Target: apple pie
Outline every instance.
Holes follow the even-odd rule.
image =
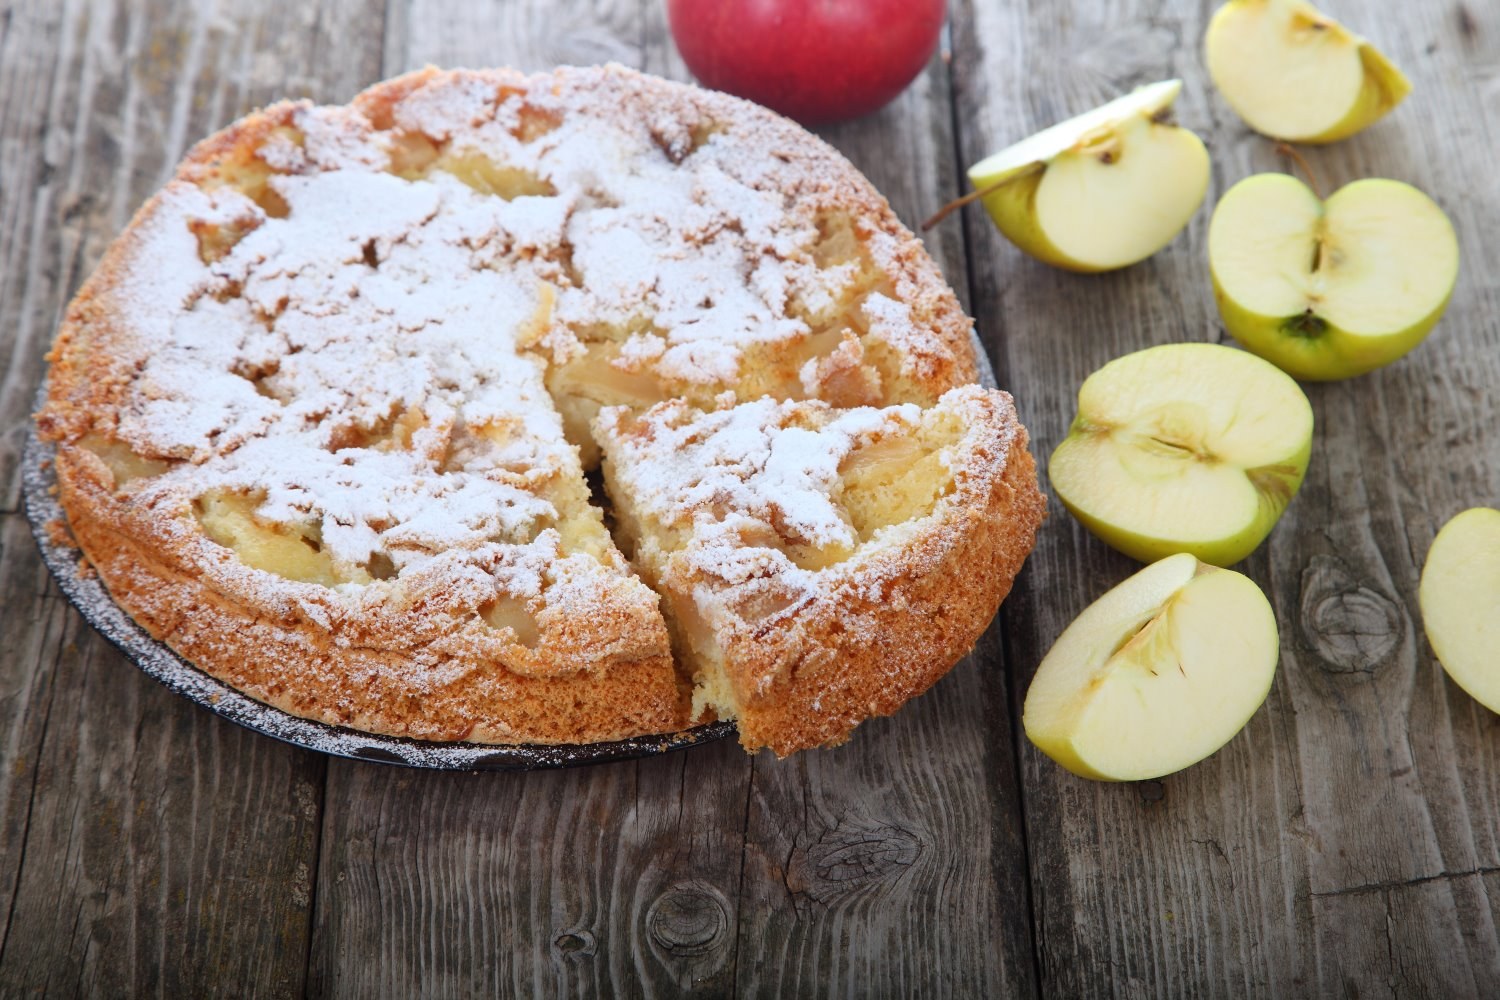
[[[55,445],[59,493],[73,535],[119,605],[191,663],[249,695],[295,715],[360,730],[427,740],[571,744],[677,731],[711,719],[737,718],[744,746],[782,752],[843,741],[862,719],[891,712],[943,675],[983,632],[1030,549],[1044,509],[1025,432],[1006,393],[978,387],[968,319],[919,243],[847,160],[792,123],[740,100],[610,67],[526,76],[508,71],[422,71],[377,85],[340,108],[285,102],[251,115],[198,145],[113,246],[70,306],[56,342],[39,431]]]

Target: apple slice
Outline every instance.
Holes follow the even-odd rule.
[[[1278,658],[1279,638],[1273,611],[1259,587],[1244,575],[1204,564],[1187,554],[1178,554],[1143,569],[1095,601],[1066,628],[1041,663],[1027,693],[1022,714],[1025,733],[1037,747],[1068,770],[1083,777],[1121,781],[1150,779],[1178,771],[1214,753],[1242,729],[1269,693]]]
[[[1092,374],[1080,388],[1078,413],[1068,435],[1051,455],[1048,477],[1060,500],[1090,531],[1115,548],[1144,562],[1184,551],[1223,567],[1242,560],[1265,538],[1301,484],[1310,455],[1313,415],[1307,397],[1291,378],[1256,356],[1221,345],[1190,343],[1159,346],[1120,357]]]
[[[1355,134],[1394,108],[1411,90],[1411,82],[1372,45],[1302,0],[1230,0],[1213,17],[1206,36],[1205,53],[1209,74],[1227,102],[1254,130],[1275,138],[1308,143],[1332,142]]]
[[[1419,587],[1419,602],[1428,640],[1447,674],[1464,690],[1491,711],[1500,713],[1500,509],[1474,508],[1456,515],[1438,532],[1427,555]]]
[[[1094,110],[1051,127],[974,165],[967,173],[999,230],[1023,251],[1047,263],[1075,271],[1096,272],[1124,267],[1144,259],[1165,246],[1186,224],[1204,200],[1209,176],[1209,158],[1202,141],[1193,133],[1166,121],[1182,81],[1170,80],[1142,88]]]
[[[1217,204],[1209,229],[1209,261],[1218,305],[1227,330],[1248,348],[1299,379],[1326,380],[1355,376],[1392,362],[1414,348],[1434,326],[1446,308],[1457,278],[1460,254],[1453,227],[1441,209],[1423,192],[1396,180],[1368,179],[1347,184],[1325,202],[1297,178],[1275,173],[1251,176],[1235,185]]]

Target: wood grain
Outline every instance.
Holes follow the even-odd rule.
[[[20,514],[0,514],[0,620],[5,623],[5,653],[0,656],[0,719],[5,720],[0,741],[0,811],[0,960],[4,957],[3,946],[9,939],[17,885],[22,871],[34,789],[37,781],[37,755],[46,726],[58,656],[70,615],[48,580],[25,519]]]
[[[1327,189],[1366,175],[1405,179],[1431,192],[1457,222],[1466,263],[1450,312],[1428,344],[1391,368],[1350,382],[1308,387],[1319,427],[1308,481],[1269,542],[1241,567],[1270,594],[1282,629],[1282,663],[1272,697],[1243,734],[1212,759],[1166,781],[1134,786],[1099,786],[1069,776],[1028,746],[1023,753],[1023,781],[1043,992],[1049,995],[1486,995],[1499,989],[1492,881],[1499,819],[1494,767],[1500,724],[1442,678],[1420,631],[1414,591],[1428,542],[1447,515],[1500,497],[1500,434],[1492,388],[1500,378],[1496,284],[1482,272],[1496,258],[1500,205],[1488,154],[1496,134],[1497,11],[1424,5],[1385,9],[1367,29],[1415,79],[1417,92],[1392,117],[1346,143],[1308,152]],[[1214,95],[1201,62],[1199,44],[1212,4],[975,4],[955,8],[955,87],[964,155],[971,160],[1143,82],[1180,75],[1185,81],[1178,119],[1204,135],[1215,162],[1209,203],[1244,175],[1283,168],[1266,140],[1248,131]],[[1205,257],[1206,209],[1166,251],[1128,271],[1093,278],[1063,274],[1022,259],[971,209],[967,225],[979,326],[999,347],[1003,377],[1021,391],[1022,411],[1043,456],[1065,435],[1077,387],[1090,372],[1120,354],[1164,342],[1226,339],[1212,304]],[[1045,534],[1022,591],[1005,608],[1016,704],[1051,640],[1088,602],[1136,568],[1063,517]]]
[[[331,766],[312,970],[313,993],[356,996],[597,995],[632,992],[631,983],[655,992],[724,994],[733,980],[740,844],[724,831],[740,828],[745,807],[743,754],[733,746],[721,745],[651,760],[567,771],[526,774],[435,775],[338,762]]]
[[[343,41],[379,23],[379,6],[348,0],[261,9],[234,4],[76,2],[8,4],[0,12],[0,392],[0,780],[0,995],[41,992],[69,995],[181,995],[229,993],[299,994],[304,982],[324,761],[217,720],[152,683],[82,623],[48,581],[17,505],[16,466],[45,350],[67,298],[140,203],[162,183],[188,144],[263,102],[306,94],[343,100],[378,71],[380,46],[350,47]]]
[[[30,707],[41,710],[40,720],[23,719],[23,732],[44,731],[36,759],[17,758],[16,773],[31,779],[18,860],[24,860],[11,897],[0,974],[0,995],[43,992],[65,995],[187,995],[236,991],[252,981],[266,995],[289,996],[302,992],[322,764],[314,758],[219,721],[147,680],[69,611],[63,629],[50,691]]]

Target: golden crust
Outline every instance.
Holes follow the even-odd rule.
[[[182,497],[150,488],[150,482],[117,482],[109,467],[82,443],[91,435],[114,441],[146,355],[127,320],[137,298],[132,269],[165,213],[163,192],[144,204],[69,307],[52,350],[48,400],[36,419],[43,437],[57,443],[60,498],[79,544],[121,606],[190,661],[239,690],[293,714],[362,730],[426,739],[518,743],[580,743],[682,729],[690,724],[689,692],[673,663],[664,623],[653,595],[612,551],[592,565],[561,558],[545,585],[587,595],[587,615],[539,614],[540,640],[530,644],[479,619],[484,595],[435,569],[372,584],[359,599],[251,569],[204,535]],[[776,679],[741,716],[747,745],[765,743],[780,752],[843,739],[860,718],[887,713],[933,683],[979,636],[1029,549],[1041,505],[1023,431],[993,458],[999,478],[963,478],[963,513],[921,557],[894,572],[887,600],[872,603],[838,591],[819,599],[818,612],[792,635],[742,635],[735,646],[746,671]],[[790,123],[735,99],[614,69],[570,71],[527,77],[508,71],[441,72],[431,68],[370,87],[350,106],[378,129],[394,128],[402,102],[417,94],[478,82],[502,94],[531,93],[545,114],[549,95],[590,92],[623,115],[664,109],[729,122],[753,131],[771,159],[795,165],[793,201],[808,212],[833,207],[848,212],[926,341],[902,352],[903,394],[924,405],[977,377],[968,321],[929,257],[874,190],[836,152]],[[209,188],[309,106],[284,102],[250,116],[198,144],[179,168],[174,183]],[[950,575],[974,575],[976,566],[992,567],[969,588],[946,587]],[[890,656],[922,651],[893,673]],[[191,455],[151,455],[149,459],[177,464]]]
[[[414,591],[398,608],[356,615],[315,584],[302,585],[291,601],[264,601],[234,585],[247,573],[227,551],[197,537],[160,530],[161,522],[121,507],[99,475],[98,462],[87,451],[59,449],[59,494],[75,537],[115,599],[155,637],[210,674],[261,701],[301,717],[375,733],[431,740],[467,740],[484,743],[587,743],[684,729],[688,722],[688,695],[678,681],[655,600],[602,598],[590,621],[563,620],[546,633],[546,647],[536,652],[486,636],[462,596],[437,584],[424,593]],[[204,568],[203,559],[219,562],[222,572]]]

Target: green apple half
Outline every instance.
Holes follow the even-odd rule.
[[[1419,602],[1428,639],[1443,668],[1460,687],[1491,711],[1500,712],[1500,509],[1474,508],[1456,515],[1440,530],[1428,552],[1419,587]]]
[[[1204,200],[1209,176],[1209,157],[1198,136],[1165,120],[1183,84],[1178,79],[1144,87],[1094,110],[1044,130],[974,165],[967,174],[977,191],[986,191],[983,204],[1002,233],[1021,250],[1049,264],[1079,272],[1099,272],[1128,266],[1154,254],[1179,233]]]
[[[1428,196],[1411,186],[1394,180],[1368,179],[1347,184],[1325,202],[1294,176],[1270,173],[1243,179],[1220,199],[1209,226],[1208,252],[1216,299],[1227,330],[1245,346],[1299,379],[1326,380],[1355,376],[1392,362],[1414,348],[1434,326],[1446,308],[1458,275],[1459,253],[1456,235],[1446,215]]]
[[[1254,130],[1275,138],[1306,143],[1329,143],[1355,134],[1394,108],[1411,90],[1411,82],[1372,45],[1302,0],[1230,0],[1214,15],[1206,35],[1205,52],[1209,74],[1227,102]]]
[[[1143,569],[1093,603],[1064,631],[1040,664],[1024,702],[1023,725],[1029,739],[1052,759],[1079,776],[1105,780],[1145,780],[1178,771],[1214,753],[1241,730],[1268,695],[1278,658],[1279,638],[1273,611],[1259,586],[1241,574],[1203,564],[1190,555],[1180,553]]]
[[[1156,346],[1118,358],[1092,374],[1080,387],[1078,411],[1068,435],[1050,456],[1049,479],[1062,504],[1100,539],[1128,555],[1147,562],[1185,551],[1213,565],[1228,566],[1246,557],[1266,537],[1301,484],[1310,456],[1314,414],[1305,394],[1292,378],[1251,354],[1220,345],[1191,343]]]

